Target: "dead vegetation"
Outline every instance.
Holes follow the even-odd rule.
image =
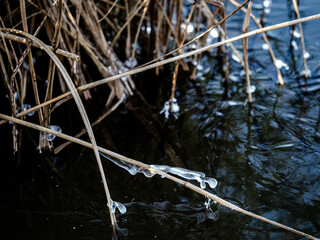
[[[19,151],[19,134],[17,130],[17,123],[39,130],[39,150],[52,149],[56,155],[73,142],[93,149],[98,163],[110,210],[113,204],[100,158],[100,152],[147,170],[162,175],[220,203],[225,206],[311,239],[316,239],[309,235],[244,210],[196,186],[178,178],[155,169],[151,166],[125,157],[97,146],[92,128],[97,125],[123,103],[149,131],[163,146],[170,159],[175,166],[185,167],[183,160],[183,151],[176,136],[161,138],[163,125],[156,117],[146,101],[135,86],[132,76],[153,68],[158,75],[164,64],[175,63],[173,75],[170,102],[171,114],[179,70],[188,71],[193,79],[197,70],[196,66],[205,51],[214,48],[219,48],[216,54],[224,56],[225,72],[225,81],[228,81],[229,69],[228,60],[230,50],[238,57],[246,72],[248,101],[252,103],[252,94],[250,86],[250,67],[248,63],[247,48],[249,36],[260,33],[268,45],[271,58],[275,65],[280,86],[284,84],[281,74],[275,63],[276,57],[264,33],[270,30],[320,18],[318,14],[308,18],[300,19],[297,3],[293,1],[297,15],[297,20],[263,28],[260,22],[251,12],[252,0],[246,0],[240,4],[232,0],[227,2],[234,5],[234,11],[227,14],[225,7],[226,2],[216,1],[138,0],[134,1],[124,0],[115,1],[101,0],[75,1],[20,0],[19,3],[6,0],[1,2],[1,13],[0,20],[1,26],[0,57],[1,75],[8,100],[5,104],[10,105],[10,112],[1,111],[2,125],[7,121],[12,121],[13,125],[6,125],[12,129],[13,152]],[[63,108],[63,104],[71,98],[75,100],[85,128],[73,137],[50,130],[51,118],[57,108]],[[92,98],[92,89],[97,88],[103,84],[107,84],[109,89],[106,93],[104,108],[94,122],[89,121],[83,102]],[[236,13],[241,11],[246,13],[243,24],[242,35],[228,39],[226,20]],[[208,46],[206,40],[213,29],[217,29],[220,41]],[[59,146],[52,146],[52,142],[48,137],[50,133],[69,141]],[[243,42],[243,58],[231,43],[240,38]],[[27,123],[25,116],[33,111],[37,111],[37,123]],[[42,73],[35,65],[39,64],[37,57],[46,53],[50,59],[45,63],[41,63]],[[115,234],[117,229],[117,222],[114,211],[109,210],[111,221]],[[251,17],[260,30],[248,32]],[[25,99],[31,95],[34,100],[34,106],[28,107]],[[88,134],[91,144],[78,139],[84,134]],[[206,23],[206,31],[201,31],[203,23]],[[305,61],[305,73],[307,78],[307,65]],[[96,70],[87,69],[88,64]]]

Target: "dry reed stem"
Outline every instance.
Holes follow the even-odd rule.
[[[81,116],[84,123],[93,147],[94,152],[98,165],[105,191],[108,202],[110,217],[114,232],[115,234],[117,225],[115,214],[112,211],[112,201],[111,197],[104,172],[99,153],[95,139],[87,114],[80,97],[71,79],[66,70],[61,62],[57,57],[43,42],[31,35],[20,30],[4,28],[0,30],[2,31],[9,32],[22,35],[28,38],[42,46],[51,59],[52,59],[63,76],[70,90],[78,108]]]
[[[166,13],[164,11],[161,4],[160,3],[159,0],[156,0],[156,4],[159,6],[160,5],[160,8],[156,10],[157,14],[157,28],[155,40],[155,44],[156,56],[159,57],[160,57],[162,51],[161,50],[161,43],[162,41],[162,46],[164,45],[163,36],[163,32],[165,29],[162,30],[163,18]],[[155,69],[156,75],[159,75],[159,68],[157,68]],[[164,0],[164,1],[163,5],[166,6],[167,4],[167,0]]]
[[[98,22],[100,22],[106,18],[116,5],[119,0],[115,0],[114,2],[106,14],[100,19],[99,20]]]
[[[271,57],[271,59],[274,65],[277,72],[277,75],[279,83],[281,86],[285,84],[284,83],[282,75],[280,70],[276,65],[276,58],[270,43],[268,39],[266,34],[264,33],[262,33],[262,36],[265,42],[268,46],[269,53]],[[259,20],[251,13],[250,15],[253,20],[258,27],[258,28],[262,28],[262,26]],[[231,3],[236,6],[239,6],[239,2],[238,4],[235,0],[230,0]],[[244,7],[240,9],[245,13],[247,12],[246,8]]]
[[[157,4],[158,8],[159,6],[160,11],[164,13],[164,17],[166,21],[167,25],[168,24],[169,29],[168,33],[169,32],[173,35],[175,43],[175,44],[179,45],[179,38],[177,34],[171,21],[170,22],[170,17],[166,14],[164,9],[160,2],[160,0],[156,0]],[[162,59],[161,58],[165,57],[165,55],[160,57],[156,58],[158,59]],[[157,33],[159,32],[158,30]],[[168,35],[170,35],[169,33]],[[152,61],[154,61],[153,59]],[[168,37],[169,39],[169,36]]]
[[[248,38],[246,37],[242,39],[243,41],[243,54],[244,58],[245,74],[247,87],[248,101],[250,104],[252,101],[251,86],[250,77],[250,73],[248,59]],[[250,0],[248,6],[248,7],[243,24],[242,29],[242,34],[244,34],[248,33],[249,25],[250,21],[250,17],[252,6],[252,0]]]
[[[243,38],[252,36],[261,33],[281,28],[297,24],[301,22],[305,22],[315,20],[320,18],[320,14],[310,16],[277,24],[259,29],[254,30],[244,34],[231,38],[225,40],[214,44],[203,47],[199,49],[182,54],[178,56],[172,57],[168,59],[163,60],[160,62],[154,63],[147,66],[142,67],[133,69],[123,73],[99,80],[95,82],[80,86],[76,89],[80,93],[82,92],[98,86],[104,84],[117,80],[120,78],[130,76],[139,73],[174,62],[178,60],[204,52],[216,47],[239,40],[243,39]],[[71,92],[67,92],[54,98],[47,102],[42,103],[27,110],[17,114],[17,117],[20,117],[37,110],[42,107],[52,103],[60,100],[71,95]],[[5,31],[4,28],[0,28],[1,33]],[[6,123],[5,121],[1,121],[0,124]]]
[[[55,27],[55,31],[52,39],[52,43],[51,44],[52,48],[51,50],[55,53],[59,43],[59,38],[61,29],[62,17],[63,4],[64,0],[58,0],[57,3],[57,19]],[[52,97],[53,87],[55,72],[55,65],[52,59],[50,59],[48,72],[46,93],[44,101],[49,101]],[[43,111],[44,119],[43,125],[47,127],[50,125],[50,115],[51,115],[50,111],[51,105],[46,105],[48,106],[45,106]],[[46,138],[42,138],[40,137],[39,147],[40,149],[45,148],[51,148],[51,146],[49,142]]]
[[[304,56],[302,56],[304,64],[304,74],[305,78],[308,78],[308,70],[306,58],[305,56],[306,56],[305,44],[303,31],[302,24],[300,23],[298,24],[299,28],[301,37],[302,55]],[[300,15],[297,2],[296,0],[293,0],[293,3],[296,14],[298,19],[300,18]]]
[[[133,58],[135,57],[135,53],[138,39],[140,32],[142,24],[143,21],[149,5],[150,1],[151,0],[145,0],[144,4],[145,6],[143,10],[142,15],[139,22],[137,30],[134,41],[133,46],[132,54],[131,57]]]
[[[241,213],[247,215],[283,229],[307,238],[314,240],[318,239],[308,234],[274,221],[253,213],[249,211],[243,209],[203,189],[179,178],[159,170],[149,165],[133,159],[124,156],[114,152],[98,146],[98,151],[102,153],[115,158],[122,161],[138,166],[151,172],[152,173],[156,173],[166,178],[184,186],[196,192],[217,202],[226,207]],[[45,132],[78,144],[92,149],[95,147],[91,144],[82,140],[78,139],[62,133],[57,132],[47,128],[22,120],[5,115],[0,113],[0,118],[1,118],[7,121],[11,121],[16,123],[36,130]]]
[[[176,82],[179,68],[180,62],[180,60],[179,59],[176,63],[173,76],[172,83],[171,93],[170,100],[170,105],[169,112],[172,113],[173,100],[175,91]],[[185,25],[184,33],[183,34],[182,39],[179,46],[180,47],[182,46],[185,40],[187,32],[187,29],[190,22],[191,18],[193,14],[193,12],[196,6],[196,4],[193,4],[191,9],[189,13],[189,15]],[[179,55],[182,53],[182,49],[181,48],[178,52],[178,56]]]
[[[99,0],[106,3],[110,5],[113,5],[115,3],[113,1],[109,0]],[[125,6],[119,5],[121,4],[116,4],[116,6],[117,8],[125,10]]]
[[[177,48],[174,50],[168,53],[167,53],[159,58],[155,59],[140,66],[141,67],[143,67],[149,65],[162,59],[172,54],[189,45],[197,40],[203,36],[207,34],[213,29],[224,22],[238,11],[250,0],[245,0],[241,5],[234,10],[224,18],[218,22],[218,23],[213,26],[212,26],[204,32],[202,33],[198,36],[193,39],[182,46]],[[219,46],[221,46],[220,44]]]
[[[56,54],[61,56],[69,58],[73,60],[79,61],[80,60],[80,56],[76,54],[60,49],[57,49],[56,52]],[[4,37],[5,38],[9,40],[10,40],[21,43],[26,44],[28,44],[26,38],[21,37],[6,33],[3,33]],[[31,44],[32,46],[43,50],[41,46],[40,46],[36,43],[32,42]],[[49,45],[45,45],[49,48],[53,48]]]
[[[127,28],[127,32],[126,47],[125,51],[126,55],[126,57],[128,60],[130,56],[131,46],[131,22],[128,22]],[[129,0],[125,0],[126,14],[127,18],[129,17],[130,13],[130,9]],[[117,33],[117,30],[116,31]]]
[[[145,4],[145,2],[148,0],[143,0],[143,3],[142,0],[138,0],[140,1],[136,4],[136,7],[139,3],[140,5],[140,6],[136,8],[136,10],[128,17],[127,21],[123,24],[121,28],[117,33],[112,42],[110,47],[113,48],[114,44],[116,43],[122,32],[131,21],[138,13]]]

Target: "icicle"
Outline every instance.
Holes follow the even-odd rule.
[[[128,163],[125,162],[120,160],[115,160],[108,156],[101,153],[99,154],[101,155],[115,164],[120,167],[126,170],[132,175],[136,175],[138,172],[139,171],[139,167],[135,165]]]
[[[120,167],[128,171],[131,175],[136,175],[134,174],[140,173],[144,174],[146,177],[150,178],[157,174],[161,175],[162,178],[166,175],[162,175],[152,169],[156,169],[165,173],[170,173],[178,176],[186,180],[195,180],[199,182],[202,189],[204,189],[208,186],[213,189],[217,186],[217,182],[215,178],[206,177],[204,173],[177,167],[172,167],[165,165],[150,165],[151,169],[149,170],[136,166],[138,165],[131,164],[121,160],[115,160],[108,156],[101,153],[100,152],[101,155],[115,164]]]
[[[152,165],[150,166],[156,169],[157,169],[166,173],[170,173],[181,177],[187,180],[195,180],[199,182],[202,189],[205,189],[207,183],[210,187],[211,188],[215,188],[217,184],[217,181],[213,178],[207,177],[206,178],[204,173],[200,172],[193,171],[186,169],[176,167],[172,167],[164,165]]]

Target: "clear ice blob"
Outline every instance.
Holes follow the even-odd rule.
[[[209,33],[212,38],[218,38],[219,37],[219,33],[217,29],[215,28],[211,30],[210,33]]]
[[[163,108],[160,112],[160,114],[163,114],[164,113],[166,119],[168,119],[170,112],[169,114],[170,108],[170,100],[169,100],[167,101],[166,101]],[[177,99],[175,98],[173,98],[172,108],[172,112],[175,117],[177,118],[177,115],[180,110],[180,108],[177,102]]]
[[[289,70],[289,67],[286,63],[279,59],[276,59],[276,64],[277,68],[281,69],[283,67],[287,70]]]
[[[246,92],[249,93],[254,93],[256,91],[256,87],[253,85],[251,85],[249,90],[247,87]]]
[[[298,46],[295,40],[293,40],[292,39],[291,44],[293,48],[293,49],[297,51],[298,50]]]
[[[131,68],[133,68],[137,66],[138,64],[137,60],[136,59],[136,58],[129,57],[124,63],[124,65],[130,69]]]
[[[262,44],[262,49],[267,50],[269,49],[269,47],[267,43],[263,43],[265,44]]]
[[[59,126],[55,125],[51,125],[49,126],[51,130],[61,133],[62,131],[62,130]],[[56,136],[52,134],[47,134],[47,141],[49,141],[49,142],[54,140]]]
[[[232,59],[237,62],[240,63],[241,61],[238,56],[237,56],[234,54],[232,54]]]
[[[115,212],[117,208],[121,214],[125,214],[127,210],[125,206],[121,203],[114,201],[112,201],[112,205],[111,208],[112,213],[116,213]],[[110,207],[108,202],[107,206],[108,204],[108,207]]]
[[[201,172],[194,171],[182,168],[166,166],[167,165],[152,165],[150,166],[166,173],[170,173],[178,176],[185,179],[186,180],[195,180],[199,182],[202,189],[204,189],[206,188],[206,184],[208,184],[210,188],[215,188],[217,184],[217,183],[216,179],[208,177],[205,177],[205,174]]]
[[[31,105],[29,104],[24,104],[23,107],[23,111],[25,111],[31,108]],[[26,115],[28,116],[33,116],[35,112],[31,112]]]
[[[311,77],[312,73],[311,75],[311,71],[308,67],[306,71],[304,69],[301,71],[300,72],[300,76],[305,76],[306,74],[307,77]]]
[[[193,33],[194,31],[194,27],[192,23],[189,23],[187,27],[187,31],[186,32],[188,35]],[[182,23],[181,26],[182,31],[184,31],[186,27],[186,24],[184,23]]]
[[[299,30],[297,29],[296,28],[293,32],[293,36],[297,38],[301,38],[301,35]]]

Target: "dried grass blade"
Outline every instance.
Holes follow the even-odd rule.
[[[137,4],[141,2],[142,2],[138,8],[133,12],[127,20],[125,24],[123,24],[123,25],[114,38],[111,44],[111,47],[113,47],[115,43],[116,43],[122,32],[133,18],[134,17],[137,15],[140,10],[145,4],[145,2],[148,0],[143,0],[143,3],[142,0],[140,0]]]
[[[115,0],[114,2],[108,11],[98,22],[100,22],[106,18],[116,5],[119,0]]]
[[[61,49],[56,49],[56,54],[69,58],[73,60],[79,61],[80,60],[80,56],[76,54],[69,52],[66,51]],[[24,38],[10,34],[6,33],[3,33],[4,38],[21,43],[26,44],[27,44],[27,40],[28,39]],[[43,48],[36,43],[32,42],[31,44],[32,46],[37,48],[41,49]],[[45,45],[49,48],[51,48],[53,47],[49,45]]]
[[[145,16],[146,13],[150,2],[150,0],[147,0],[146,4],[145,2],[145,6],[143,10],[142,16],[141,16],[139,24],[137,30],[134,41],[133,46],[133,48],[131,58],[134,58],[135,57],[135,53],[137,45],[137,43],[140,32],[143,20],[144,20]]]
[[[265,42],[268,46],[269,53],[271,57],[273,63],[277,72],[277,74],[278,80],[280,85],[283,86],[284,84],[283,78],[280,70],[276,65],[276,60],[277,60],[274,53],[270,43],[268,39],[266,34],[263,31],[262,36]],[[263,28],[259,20],[251,13],[250,15],[253,20],[255,23],[260,29]],[[236,6],[239,6],[239,2],[238,4],[235,0],[230,0],[231,3]],[[246,13],[247,9],[243,7],[241,10]]]
[[[299,23],[299,27],[301,38],[302,51],[304,66],[304,74],[305,78],[308,78],[309,76],[308,72],[309,72],[307,65],[306,56],[305,44],[303,30],[302,25],[303,24]],[[297,2],[296,0],[293,0],[293,3],[296,14],[298,19],[300,19],[300,15]]]
[[[63,4],[63,0],[58,0],[57,5],[58,10],[57,21],[55,26],[55,30],[52,41],[52,51],[55,52],[59,43],[59,39],[61,28],[62,16]],[[45,99],[44,101],[49,101],[52,97],[53,87],[55,72],[55,65],[52,59],[50,59],[48,73],[48,78]],[[43,115],[44,113],[44,120],[43,125],[47,127],[48,126],[50,125],[50,109],[51,105],[48,105],[44,107]],[[39,147],[41,149],[47,147],[51,148],[51,146],[47,140],[46,138],[40,138],[40,142]]]
[[[243,41],[243,54],[244,58],[245,74],[247,87],[248,101],[250,104],[252,101],[251,86],[250,77],[250,73],[248,61],[248,37],[246,37],[242,39]],[[250,17],[252,6],[252,0],[250,0],[248,6],[248,7],[243,24],[242,29],[242,34],[244,34],[248,33],[249,25],[250,21]]]
[[[173,100],[175,93],[175,89],[176,83],[179,67],[180,62],[179,59],[176,63],[174,72],[173,76],[171,92],[170,101],[170,108],[169,110],[171,114],[172,112]],[[181,47],[183,44],[185,40],[187,32],[187,29],[194,11],[196,4],[193,4],[192,8],[191,9],[187,20],[186,23],[184,31],[181,42],[179,46]],[[178,52],[179,56],[182,52],[182,49],[181,48]]]

